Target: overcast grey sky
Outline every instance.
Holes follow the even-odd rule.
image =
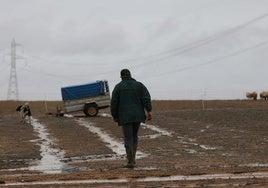
[[[130,69],[134,78],[144,83],[150,91],[153,99],[180,99],[245,98],[244,91],[257,91],[268,90],[267,82],[268,78],[268,0],[263,0],[131,0],[0,0],[0,65],[0,100],[6,100],[10,73],[10,47],[13,37],[18,45],[16,50],[19,58],[16,62],[16,66],[20,99],[60,99],[60,87],[81,84],[104,79],[109,80],[111,90],[116,83],[120,81],[119,73],[121,69],[126,68]]]

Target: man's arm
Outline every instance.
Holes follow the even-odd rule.
[[[143,90],[142,94],[143,93],[142,99],[143,105],[145,109],[147,112],[147,120],[151,120],[152,118],[152,110],[151,97],[149,92],[147,88],[142,84]]]
[[[117,91],[117,87],[115,87],[112,93],[111,103],[110,108],[111,114],[115,122],[118,122],[118,111],[119,99],[119,95]]]

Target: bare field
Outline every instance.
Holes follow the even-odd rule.
[[[30,102],[33,117],[31,125],[20,123],[18,115],[14,109],[23,102],[0,101],[0,186],[15,187],[146,187],[268,187],[268,101],[234,100],[225,101],[218,100],[216,101],[153,101],[153,120],[142,125],[139,134],[139,141],[137,167],[133,170],[124,168],[126,161],[124,153],[122,133],[120,128],[113,122],[108,109],[101,111],[97,117],[91,118],[86,117],[82,114],[73,114],[67,117],[55,117],[56,105],[62,106],[62,102]]]

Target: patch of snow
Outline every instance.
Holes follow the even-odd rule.
[[[164,129],[162,129],[154,125],[144,124],[146,123],[141,123],[141,125],[147,128],[159,133],[164,136],[168,136],[171,137],[172,135],[172,133],[167,131]]]
[[[49,138],[49,134],[45,128],[45,126],[40,123],[39,123],[37,119],[32,118],[32,125],[33,127],[35,132],[37,132],[39,139],[37,140],[39,145],[40,145],[41,159],[38,163],[37,165],[29,167],[29,170],[37,170],[46,173],[61,173],[66,165],[66,164],[61,161],[64,157],[64,151],[57,149],[57,147],[55,143]]]

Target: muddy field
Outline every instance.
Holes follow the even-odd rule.
[[[78,113],[60,117],[55,115],[57,105],[63,105],[59,102],[30,102],[33,117],[30,125],[21,123],[18,115],[14,109],[23,102],[14,102],[0,101],[0,186],[7,187],[259,187],[268,187],[268,101],[234,100],[227,101],[153,101],[153,120],[142,125],[139,134],[139,141],[137,165],[133,170],[124,168],[126,161],[124,153],[123,141],[121,129],[113,122],[108,109],[101,111],[97,117],[90,118]]]

